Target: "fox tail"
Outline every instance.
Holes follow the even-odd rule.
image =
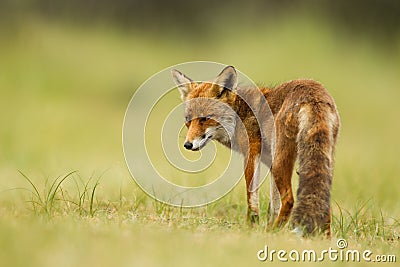
[[[299,168],[297,172],[299,176],[299,187],[297,193],[297,201],[294,207],[291,218],[291,225],[295,232],[300,232],[304,235],[316,233],[317,231],[325,233],[330,237],[330,222],[331,218],[330,205],[330,192],[332,181],[334,158],[334,149],[340,124],[338,115],[335,108],[326,103],[315,103],[313,104],[305,104],[300,109],[298,118],[299,122],[299,129],[297,138],[299,161]]]

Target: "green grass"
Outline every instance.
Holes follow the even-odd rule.
[[[39,266],[56,264],[63,266],[85,266],[89,264],[107,266],[113,263],[125,266],[136,265],[184,265],[190,262],[192,266],[238,264],[257,264],[256,252],[267,245],[272,249],[313,249],[320,251],[329,247],[336,248],[336,239],[340,237],[348,240],[349,248],[362,250],[371,249],[375,254],[396,255],[398,250],[400,221],[382,216],[382,212],[368,202],[357,204],[348,211],[335,203],[332,226],[334,237],[332,241],[316,238],[306,241],[295,236],[285,229],[277,232],[266,231],[264,218],[258,226],[250,227],[244,219],[246,204],[242,201],[232,200],[232,195],[238,195],[237,189],[218,202],[197,209],[175,208],[152,200],[136,189],[112,198],[96,197],[95,191],[99,183],[92,177],[85,181],[75,172],[50,180],[46,179],[43,184],[33,184],[30,178],[22,174],[20,178],[26,180],[29,193],[25,195],[26,206],[22,209],[11,211],[9,206],[3,208],[0,223],[3,235],[2,244],[2,258],[11,266]],[[9,256],[16,252],[23,253],[24,257],[14,258]],[[262,213],[266,215],[266,205],[262,205]],[[38,258],[37,253],[44,255]],[[267,198],[263,191],[263,199]]]
[[[376,254],[394,254],[400,257],[400,218],[398,177],[400,169],[397,159],[400,143],[399,114],[400,52],[376,41],[346,35],[320,20],[293,17],[249,27],[244,24],[227,31],[216,27],[212,42],[176,35],[143,33],[138,30],[122,31],[110,27],[63,24],[30,18],[15,27],[15,32],[0,36],[0,148],[0,261],[2,266],[201,266],[258,265],[256,253],[266,245],[273,249],[333,248],[337,238],[346,238],[350,248],[370,249]],[[152,74],[168,66],[190,60],[209,60],[232,64],[256,81],[273,84],[300,77],[310,77],[321,81],[335,98],[342,120],[342,127],[336,154],[336,163],[332,194],[333,222],[333,240],[304,240],[292,235],[287,229],[277,232],[266,232],[264,227],[268,195],[268,182],[263,186],[261,194],[263,215],[260,226],[252,228],[246,224],[245,190],[243,181],[223,199],[204,207],[193,209],[174,208],[153,200],[143,193],[130,177],[123,158],[121,143],[121,130],[125,109],[135,89]],[[163,159],[154,146],[154,161]]]

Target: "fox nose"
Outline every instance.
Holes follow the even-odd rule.
[[[189,150],[192,149],[193,145],[192,143],[187,141],[187,142],[184,143],[184,147]]]

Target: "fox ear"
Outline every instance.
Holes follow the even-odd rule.
[[[235,91],[237,86],[238,82],[237,74],[235,68],[232,66],[226,66],[216,78],[214,81],[214,83],[219,85],[221,88],[221,90],[220,94],[225,88],[232,91]]]
[[[190,85],[192,82],[192,80],[185,75],[180,72],[180,71],[173,69],[171,72],[175,83],[178,87],[178,89],[181,95],[181,99],[184,101],[185,101],[190,90]]]

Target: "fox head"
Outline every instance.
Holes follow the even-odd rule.
[[[231,107],[232,107],[236,98],[235,92],[237,88],[237,73],[233,66],[229,66],[224,68],[220,74],[212,81],[206,82],[196,82],[180,72],[176,70],[172,70],[172,74],[174,81],[177,85],[182,99],[185,103],[185,123],[188,131],[184,145],[185,149],[196,151],[201,149],[211,140],[215,140],[220,142],[225,145],[230,146],[230,140],[234,132],[236,121],[236,114]]]

